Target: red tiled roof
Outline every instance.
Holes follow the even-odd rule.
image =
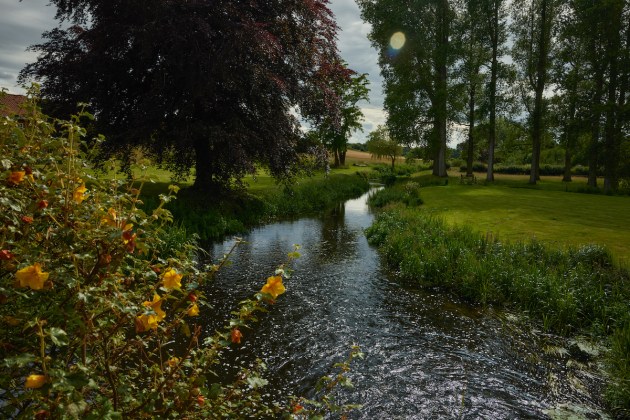
[[[26,96],[13,94],[6,94],[4,95],[0,95],[0,116],[15,115],[24,115],[25,111],[21,106],[26,102],[27,98]]]

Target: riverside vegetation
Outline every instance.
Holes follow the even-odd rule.
[[[369,184],[366,177],[353,174],[334,174],[327,177],[319,177],[301,180],[295,185],[282,187],[268,184],[253,193],[248,191],[232,191],[220,198],[212,197],[193,191],[183,190],[178,200],[169,203],[165,206],[173,215],[174,219],[185,229],[198,235],[202,241],[217,240],[227,235],[242,233],[253,226],[272,219],[294,217],[298,215],[312,214],[328,208],[344,199],[356,197],[368,190]],[[143,197],[146,209],[154,208],[160,204],[156,194]]]
[[[174,200],[178,188],[172,185],[149,213],[141,209],[142,180],[98,179],[88,170],[90,150],[82,141],[87,132],[77,124],[80,118],[91,117],[84,112],[68,121],[52,120],[41,114],[34,99],[30,97],[25,117],[19,121],[5,116],[0,122],[0,147],[2,178],[0,185],[0,323],[0,418],[221,418],[257,416],[280,417],[320,416],[325,413],[344,412],[353,407],[337,405],[331,393],[337,385],[350,385],[346,373],[353,358],[362,356],[357,348],[350,349],[348,359],[335,365],[339,373],[322,378],[316,399],[308,400],[290,396],[274,396],[274,403],[266,402],[261,394],[266,383],[263,362],[238,372],[230,382],[213,374],[223,364],[222,353],[227,347],[238,347],[241,340],[271,306],[289,287],[290,261],[300,256],[297,250],[288,253],[286,262],[270,273],[261,274],[260,289],[239,303],[218,331],[204,331],[200,318],[214,297],[204,294],[204,287],[228,260],[201,266],[196,255],[201,251],[194,237],[172,223],[173,219],[165,205]]]
[[[606,343],[609,349],[606,360],[609,383],[606,396],[611,409],[619,418],[630,415],[630,275],[627,268],[620,267],[606,248],[599,245],[572,246],[563,250],[533,239],[529,241],[501,241],[492,234],[483,234],[469,227],[446,222],[434,213],[417,205],[422,203],[420,185],[432,179],[419,177],[410,182],[384,189],[372,197],[372,204],[378,207],[387,206],[367,232],[368,242],[378,246],[386,263],[397,271],[399,278],[429,286],[437,286],[473,302],[521,310],[545,330],[567,335],[584,334]],[[446,193],[444,189],[468,188],[461,186],[430,187],[434,207],[439,207],[439,197]],[[468,189],[468,194],[474,194],[474,190]],[[479,189],[499,188],[487,186]],[[574,194],[585,198],[590,196]]]

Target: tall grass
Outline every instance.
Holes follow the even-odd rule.
[[[387,264],[394,268],[402,279],[445,288],[472,302],[520,309],[539,321],[545,329],[565,334],[588,332],[595,336],[611,336],[615,369],[611,369],[612,383],[610,390],[611,404],[619,410],[630,409],[630,302],[630,272],[614,265],[611,254],[604,247],[591,245],[565,250],[551,249],[538,242],[502,243],[490,235],[482,235],[466,227],[450,226],[439,219],[417,210],[395,207],[379,215],[373,226],[367,230],[368,241],[379,247]]]
[[[420,195],[420,184],[411,181],[403,184],[398,184],[381,190],[377,193],[369,197],[368,204],[373,207],[380,208],[394,202],[401,202],[409,206],[418,206],[424,203]]]
[[[324,179],[306,180],[290,187],[262,192],[260,198],[266,203],[268,215],[274,217],[284,217],[315,213],[329,208],[340,201],[357,197],[369,190],[369,183],[366,176],[357,175],[334,175]]]

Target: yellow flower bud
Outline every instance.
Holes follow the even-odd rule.
[[[43,375],[35,374],[31,374],[33,375],[29,375],[26,379],[25,386],[26,388],[35,389],[42,387],[46,382],[46,377]]]

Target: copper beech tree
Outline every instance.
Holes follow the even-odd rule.
[[[214,0],[178,1],[114,0],[105,2],[93,0],[51,0],[57,8],[56,19],[66,23],[43,34],[46,41],[30,48],[40,54],[35,62],[26,66],[21,73],[21,81],[37,80],[42,83],[42,96],[50,103],[49,112],[64,115],[74,112],[78,102],[88,103],[96,117],[95,130],[107,136],[103,158],[117,155],[124,158],[131,146],[141,146],[161,163],[182,173],[195,168],[195,188],[211,189],[253,172],[256,164],[263,164],[278,178],[289,178],[298,161],[296,145],[300,138],[299,116],[313,125],[339,119],[340,97],[333,87],[350,76],[343,70],[336,45],[337,26],[327,0]]]

